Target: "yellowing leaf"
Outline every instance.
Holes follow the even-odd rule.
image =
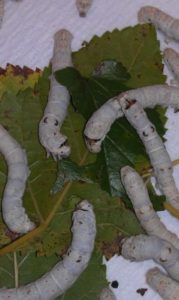
[[[38,80],[40,75],[41,75],[41,71],[39,69],[33,70],[27,67],[22,68],[18,66],[14,66],[10,64],[8,64],[6,68],[7,69],[4,69],[0,68],[0,99],[4,93],[10,93],[16,95],[20,90],[24,90],[29,87],[33,88],[35,84]]]

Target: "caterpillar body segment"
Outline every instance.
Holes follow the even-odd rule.
[[[76,0],[76,6],[79,13],[80,17],[86,17],[87,14],[92,4],[93,0]]]
[[[116,120],[124,115],[122,111],[120,103],[120,99],[125,95],[130,99],[137,99],[145,109],[146,107],[153,108],[157,105],[165,107],[172,106],[175,110],[179,110],[179,88],[171,86],[165,85],[152,85],[127,91],[118,95],[118,96],[110,99],[97,110],[93,114],[87,123],[85,129],[84,133],[86,145],[90,151],[95,153],[100,151],[101,145],[107,134],[110,130],[111,126],[114,122]]]
[[[178,281],[179,279],[179,251],[170,243],[166,241],[155,236],[147,236],[140,234],[142,235],[134,236],[130,237],[123,240],[122,249],[122,256],[127,259],[134,261],[142,261],[152,259],[166,269],[169,275],[174,279]]]
[[[147,189],[141,177],[134,169],[129,166],[126,166],[121,169],[121,179],[127,194],[131,201],[137,217],[145,231],[150,235],[154,235],[169,242],[176,248],[179,250],[179,238],[173,233],[169,231],[166,227],[161,221],[159,217],[153,208],[152,204],[149,197]]]
[[[164,61],[168,67],[172,72],[174,76],[175,76],[177,81],[179,81],[179,53],[174,50],[171,48],[166,48],[164,51],[163,55],[164,57]]]
[[[52,61],[52,73],[50,81],[50,88],[47,106],[46,107],[42,118],[39,125],[39,138],[41,143],[47,151],[47,156],[51,155],[55,160],[58,159],[69,156],[70,152],[70,148],[67,144],[67,137],[62,134],[59,130],[66,116],[69,103],[70,99],[70,96],[66,88],[57,82],[54,75],[54,72],[65,67],[72,66],[71,51],[71,47],[72,35],[68,30],[62,29],[55,34],[54,39],[54,51]]]
[[[66,254],[64,255],[63,260],[58,263],[47,273],[37,280],[31,283],[21,287],[12,289],[0,289],[0,299],[3,300],[48,300],[55,300],[59,296],[63,294],[77,279],[87,266],[91,256],[94,246],[94,242],[96,234],[96,224],[95,217],[92,206],[87,202],[89,201],[85,200],[78,205],[76,210],[73,214],[73,222],[72,229],[73,237],[71,245]]]
[[[141,8],[138,13],[138,21],[141,23],[152,23],[155,27],[161,31],[167,36],[173,39],[178,40],[179,40],[179,20],[167,14],[161,10],[155,7],[151,6],[145,6]]]
[[[5,159],[8,166],[8,175],[6,185],[4,191],[2,202],[2,212],[3,218],[6,224],[11,231],[15,233],[23,234],[34,229],[35,225],[28,217],[22,204],[22,198],[25,190],[26,182],[30,172],[28,166],[25,150],[23,150],[13,137],[11,137],[5,128],[0,125],[0,151],[3,155]]]
[[[146,280],[147,282],[151,287],[154,290],[165,300],[178,300],[179,298],[179,283],[172,279],[163,272],[158,268],[157,267],[148,271],[146,275]]]
[[[120,103],[124,114],[131,125],[135,128],[145,147],[146,151],[149,156],[159,187],[162,192],[166,197],[166,201],[170,203],[178,212],[179,209],[179,193],[176,186],[173,176],[173,169],[171,160],[162,140],[156,131],[155,127],[149,120],[141,104],[136,100],[129,100],[125,95],[120,99]]]
[[[101,292],[100,296],[100,300],[116,300],[116,298],[112,291],[108,288],[103,288],[103,290]]]

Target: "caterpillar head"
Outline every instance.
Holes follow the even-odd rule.
[[[89,0],[77,0],[76,3],[77,8],[79,12],[80,17],[86,17],[86,15],[91,5],[91,2],[93,1]]]
[[[55,45],[54,48],[60,49],[64,49],[70,46],[68,45],[71,45],[71,42],[73,38],[73,36],[70,31],[69,31],[65,29],[60,29],[62,30],[57,31],[54,36],[54,41]]]
[[[101,149],[102,139],[96,139],[90,138],[86,135],[84,135],[85,139],[85,142],[87,147],[89,151],[93,153],[97,153],[101,151]]]
[[[69,156],[71,152],[70,146],[67,143],[67,137],[63,135],[59,132],[58,133],[55,137],[53,136],[49,138],[46,142],[46,146],[45,146],[47,153],[48,157],[50,154],[55,159],[53,160],[59,159],[60,160]]]
[[[122,167],[120,171],[121,175],[121,179],[124,186],[125,187],[129,186],[131,187],[135,184],[136,180],[136,176],[140,176],[138,174],[132,167],[128,166],[123,166],[125,167]]]
[[[40,121],[39,128],[39,138],[42,145],[43,145],[47,152],[47,156],[48,158],[51,154],[54,159],[54,160],[59,159],[65,158],[69,156],[71,151],[70,147],[67,143],[67,137],[60,133],[59,130],[59,121],[53,118],[53,116],[47,115]]]
[[[97,153],[101,151],[101,145],[106,136],[106,134],[109,130],[110,128],[108,124],[108,122],[105,122],[104,117],[102,118],[95,113],[94,113],[87,123],[84,132],[84,136],[86,145],[90,152],[95,153]]]
[[[138,13],[138,21],[141,23],[151,23],[153,18],[154,19],[156,18],[154,17],[156,13],[158,10],[157,8],[150,6],[145,6],[141,8]]]

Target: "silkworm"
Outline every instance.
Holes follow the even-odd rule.
[[[80,17],[86,17],[87,14],[92,4],[92,1],[94,0],[76,0],[76,6],[78,10]]]
[[[142,105],[145,109],[147,107],[152,108],[158,105],[165,107],[170,106],[177,110],[179,109],[179,88],[171,86],[165,85],[151,85],[153,86],[148,86],[127,91],[118,95],[118,96],[113,98],[109,100],[104,104],[96,111],[93,114],[87,123],[84,132],[84,136],[87,147],[91,152],[96,153],[101,150],[101,145],[105,138],[107,134],[110,130],[111,126],[116,120],[124,115],[121,109],[120,100],[124,94],[128,97],[132,99],[137,99]]]
[[[3,300],[25,300],[52,300],[61,295],[75,282],[87,266],[91,256],[94,247],[94,243],[96,232],[96,224],[95,217],[92,206],[87,200],[83,200],[77,207],[77,208],[73,214],[72,223],[73,223],[72,228],[73,237],[71,245],[66,254],[64,255],[63,260],[58,263],[47,273],[37,280],[31,283],[24,286],[18,288],[6,289],[0,289],[0,299]]]
[[[116,300],[116,298],[112,291],[108,288],[103,288],[103,290],[101,292],[100,296],[100,300]]]
[[[28,177],[30,172],[28,167],[26,154],[25,152],[13,137],[11,137],[7,130],[0,125],[0,151],[5,158],[6,162],[8,166],[8,176],[6,185],[4,191],[2,202],[2,210],[3,218],[9,229],[13,232],[22,234],[31,230],[36,226],[29,219],[22,204],[22,197],[24,193],[26,181]]]
[[[129,237],[130,238],[125,238],[122,242],[122,248],[121,253],[123,257],[129,260],[136,261],[142,261],[152,259],[163,267],[168,273],[172,278],[178,281],[179,279],[179,251],[170,243],[158,237],[154,236],[148,236],[141,234],[141,235]]]
[[[179,20],[172,17],[161,10],[155,7],[149,6],[145,6],[141,8],[138,13],[138,21],[141,23],[152,23],[156,28],[157,29],[161,30],[165,35],[173,39],[178,40],[179,40]]]
[[[54,72],[65,67],[72,66],[71,49],[72,34],[68,30],[62,29],[55,34],[54,39],[54,51],[52,61],[52,73],[50,83],[50,89],[47,106],[46,107],[42,118],[39,125],[39,138],[41,143],[47,151],[47,156],[51,155],[55,160],[58,159],[69,156],[70,152],[70,148],[67,144],[67,137],[60,133],[59,130],[66,116],[69,103],[70,97],[68,90],[63,86],[56,81],[54,74]]]
[[[164,61],[168,67],[172,72],[175,77],[176,77],[177,81],[179,80],[179,53],[174,50],[171,48],[166,48],[164,51],[163,56],[164,54]]]
[[[176,248],[179,250],[179,240],[177,236],[173,233],[169,231],[161,221],[154,209],[150,200],[148,192],[146,187],[141,177],[134,169],[129,166],[126,166],[121,169],[121,179],[127,194],[131,201],[137,217],[145,231],[150,235],[154,235],[165,240],[169,242]]]
[[[121,107],[125,116],[131,125],[135,128],[145,147],[146,151],[149,156],[159,187],[162,192],[166,197],[166,201],[178,211],[179,209],[179,193],[176,186],[173,176],[173,169],[171,160],[162,140],[156,131],[155,127],[149,120],[141,104],[136,100],[131,100],[124,95],[120,100]]]
[[[146,277],[147,282],[152,288],[153,289],[165,300],[178,300],[179,298],[179,285],[176,281],[172,279],[159,269],[160,268],[155,267],[147,272]]]

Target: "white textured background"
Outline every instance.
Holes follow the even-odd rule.
[[[25,0],[17,2],[9,0],[5,0],[5,13],[3,25],[0,31],[0,66],[5,67],[7,62],[33,68],[37,67],[42,68],[47,65],[52,55],[53,41],[53,34],[59,29],[63,27],[67,28],[73,33],[74,37],[72,48],[76,50],[80,48],[81,44],[84,40],[89,41],[94,34],[100,35],[107,30],[111,30],[115,28],[122,28],[127,26],[136,24],[137,20],[137,12],[140,7],[144,5],[153,5],[164,10],[175,17],[179,16],[179,0],[95,0],[87,18],[83,19],[78,16],[75,5],[75,0]],[[155,264],[151,261],[140,263],[131,263],[119,257],[115,257],[107,263],[108,268],[107,275],[109,281],[118,280],[119,284],[119,288],[114,290],[118,300],[159,300],[162,299],[148,287],[145,281],[145,271]],[[167,140],[166,145],[172,159],[179,158],[179,113],[175,115],[170,108],[168,114],[169,119],[167,123],[168,130],[166,136]],[[160,215],[163,221],[170,229],[176,233],[179,231],[179,221],[172,217],[166,212],[162,212]],[[137,288],[148,288],[144,296],[136,293]],[[179,167],[176,167],[174,173],[179,188]],[[161,47],[162,49],[168,46],[160,33],[159,38],[162,42]],[[179,50],[179,46],[173,42],[169,42],[169,45]],[[71,300],[80,300],[78,299],[68,299]]]

